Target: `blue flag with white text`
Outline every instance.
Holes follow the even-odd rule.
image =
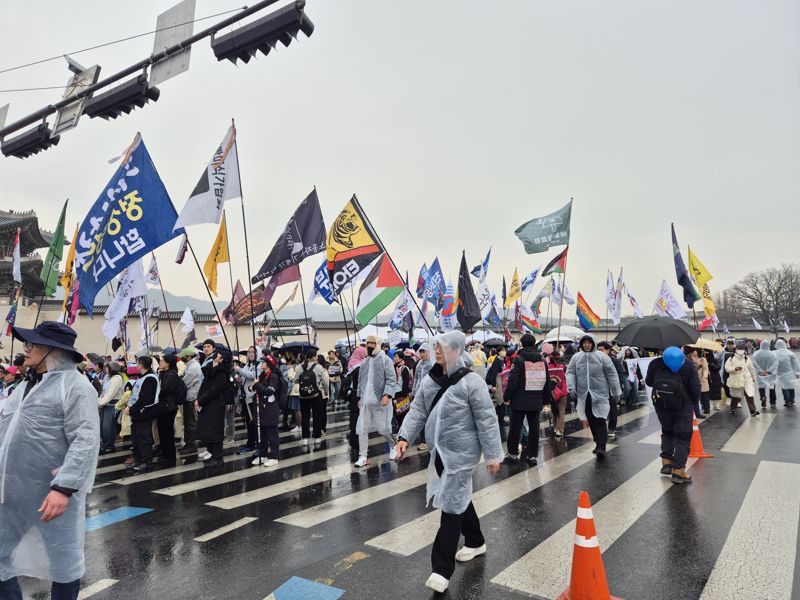
[[[141,138],[138,134],[122,162],[80,226],[76,240],[75,267],[80,289],[80,304],[92,315],[95,298],[99,291],[118,274],[136,261],[175,237],[183,235],[183,228],[172,231],[178,215],[163,183]]]
[[[446,285],[439,261],[437,256],[428,270],[425,286],[425,299],[429,302],[433,304],[435,312],[437,316],[442,307]]]

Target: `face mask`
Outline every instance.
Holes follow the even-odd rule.
[[[370,347],[368,345],[367,350],[367,354],[371,356],[374,353],[375,349],[376,348]]]
[[[736,354],[740,356],[743,356],[745,353],[746,352],[742,349],[738,349],[740,350],[736,350]]]

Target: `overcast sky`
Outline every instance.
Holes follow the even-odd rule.
[[[161,100],[111,122],[86,118],[54,148],[29,159],[0,158],[0,208],[36,209],[43,227],[54,229],[63,199],[70,198],[67,228],[71,234],[116,169],[106,161],[120,153],[139,130],[178,211],[235,116],[254,271],[258,268],[296,206],[316,184],[327,224],[355,192],[396,262],[415,279],[420,264],[439,256],[447,275],[455,281],[462,248],[472,266],[493,246],[489,282],[499,292],[500,277],[545,263],[559,250],[528,256],[513,231],[525,221],[557,209],[574,196],[568,288],[581,291],[598,314],[604,315],[605,270],[625,267],[625,279],[648,313],[663,277],[677,293],[668,224],[674,220],[684,254],[689,243],[714,275],[712,290],[720,291],[750,271],[798,259],[797,245],[800,174],[800,5],[795,0],[674,2],[630,0],[393,2],[386,0],[309,0],[305,9],[317,27],[311,37],[239,67],[215,59],[207,40],[193,46],[190,71],[160,85]],[[0,21],[0,69],[154,29],[157,15],[173,3],[168,1],[138,3],[88,0],[78,4],[50,1],[41,3],[5,2]],[[101,64],[105,75],[146,57],[153,47],[152,36],[73,56],[82,65]],[[201,279],[191,263],[173,264],[177,240],[157,251],[163,276],[172,292],[205,298]],[[0,75],[0,89],[64,84],[70,76],[62,60]],[[9,122],[60,98],[59,90],[0,94],[0,105],[11,102]],[[246,279],[240,207],[228,204],[235,278]],[[202,263],[217,229],[210,225],[190,229]],[[237,7],[232,0],[197,0],[197,18]],[[308,288],[321,257],[302,264]],[[290,294],[288,286],[275,295],[277,303]],[[215,21],[196,23],[195,32]]]

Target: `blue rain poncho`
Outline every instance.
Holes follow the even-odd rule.
[[[781,389],[793,389],[797,386],[798,376],[800,373],[800,364],[795,353],[788,349],[785,341],[779,339],[775,345],[775,349],[774,353],[777,360],[777,383]]]
[[[765,340],[760,343],[760,349],[755,352],[752,357],[752,361],[756,375],[756,386],[761,389],[773,389],[777,381],[778,358],[770,349],[770,342]],[[767,372],[767,375],[761,375],[761,372]]]
[[[483,454],[486,463],[499,462],[504,456],[497,417],[484,380],[473,372],[467,374],[445,392],[435,407],[431,408],[433,401],[447,377],[466,365],[463,352],[464,336],[462,332],[454,331],[437,336],[435,342],[443,347],[448,366],[435,365],[423,380],[400,429],[399,436],[413,441],[424,427],[426,440],[431,454],[428,471],[427,500],[433,499],[433,506],[449,514],[462,514],[466,509],[472,496],[472,475]],[[441,478],[436,474],[435,464],[438,455],[444,467]]]
[[[579,342],[579,349],[585,339],[591,340],[593,347],[589,353],[580,349],[570,361],[567,369],[566,376],[569,393],[577,396],[577,410],[580,420],[587,420],[585,408],[587,394],[591,392],[592,411],[595,417],[606,420],[610,411],[610,397],[618,398],[621,394],[620,381],[615,367],[609,356],[597,350],[594,338],[590,335],[584,335]]]
[[[385,407],[381,403],[383,396],[393,397],[400,387],[397,382],[397,376],[392,362],[382,350],[376,348],[360,365],[358,392],[360,412],[356,427],[356,434],[377,432],[383,435],[392,436],[391,424],[393,413],[393,406],[391,401]]]
[[[54,352],[47,359],[48,370],[23,400],[24,391],[31,383],[23,381],[0,407],[0,581],[21,575],[65,583],[79,579],[85,572],[84,552],[86,497],[93,483],[100,441],[96,391],[65,354]],[[46,523],[41,521],[38,509],[53,486],[77,490],[70,498],[66,513]]]

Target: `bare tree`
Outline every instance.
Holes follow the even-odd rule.
[[[783,264],[779,267],[750,273],[724,293],[729,307],[738,309],[743,316],[754,317],[774,330],[780,326],[783,320],[800,312],[800,264]]]

